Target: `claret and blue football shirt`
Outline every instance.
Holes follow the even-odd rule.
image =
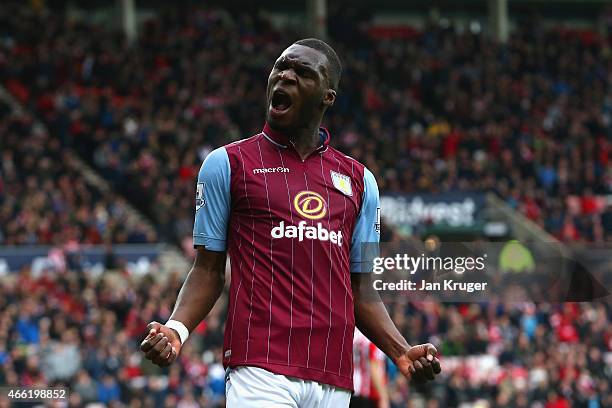
[[[355,324],[350,272],[361,272],[360,243],[379,241],[379,197],[376,182],[371,172],[358,162],[329,146],[330,133],[324,128],[320,128],[321,146],[303,161],[291,143],[288,135],[275,131],[266,124],[262,132],[252,137],[216,149],[207,156],[198,175],[194,232],[194,245],[213,251],[228,251],[231,265],[231,281],[223,353],[225,367],[255,366],[280,374],[319,382],[352,390],[352,343]]]

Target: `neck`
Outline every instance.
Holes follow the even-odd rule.
[[[291,145],[302,160],[304,160],[319,148],[324,148],[321,144],[321,137],[319,133],[320,120],[318,121],[314,121],[310,124],[305,126],[291,129],[277,129],[273,127],[267,121],[264,127],[264,132],[267,131],[269,136],[276,142],[286,147]],[[325,146],[328,142],[328,134],[324,144]]]
[[[302,159],[304,159],[314,152],[321,144],[321,139],[319,133],[319,125],[304,127],[291,132],[291,139],[290,141],[293,146]]]

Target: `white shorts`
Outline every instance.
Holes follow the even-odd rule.
[[[273,373],[260,368],[243,366],[229,370],[226,382],[226,407],[231,408],[345,408],[349,406],[351,394],[348,390],[335,387],[313,381],[304,380]]]

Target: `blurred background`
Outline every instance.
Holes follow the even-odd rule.
[[[293,41],[313,35],[326,40],[337,50],[344,68],[337,102],[324,119],[335,147],[365,164],[376,176],[382,195],[383,241],[423,249],[423,242],[472,241],[520,244],[522,249],[495,266],[498,273],[528,273],[538,266],[537,243],[553,243],[556,256],[573,261],[579,276],[595,275],[603,287],[611,289],[612,248],[612,2],[603,0],[339,1],[182,1],[172,5],[163,1],[3,1],[0,7],[0,386],[64,385],[70,389],[70,406],[151,407],[224,407],[224,370],[220,363],[227,300],[224,296],[192,336],[177,364],[162,370],[142,360],[138,348],[149,320],[165,322],[194,255],[191,238],[194,212],[195,180],[202,161],[213,148],[257,133],[263,128],[266,80],[274,60]],[[612,331],[610,298],[588,293],[572,302],[510,302],[498,297],[479,302],[412,301],[406,295],[384,300],[395,322],[410,343],[432,342],[440,347],[444,371],[438,380],[426,386],[410,386],[387,360],[384,364],[391,408],[484,407],[602,408],[612,406]]]

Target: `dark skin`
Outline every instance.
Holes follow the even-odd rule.
[[[203,246],[198,246],[194,263],[179,293],[175,307],[170,319],[177,320],[183,323],[190,332],[206,317],[222,293],[225,281],[226,252],[207,251]],[[182,345],[178,333],[173,329],[167,327],[158,322],[152,322],[147,325],[148,334],[141,344],[141,350],[149,360],[161,367],[169,366],[178,356]]]
[[[329,75],[329,67],[325,56],[312,48],[294,44],[286,49],[276,61],[269,75],[267,87],[267,105],[266,120],[273,129],[292,134],[292,144],[302,159],[304,159],[317,149],[320,143],[319,136],[319,128],[326,109],[334,104],[336,97],[336,91],[331,87]],[[292,102],[290,108],[283,114],[275,115],[272,105],[272,99],[274,92],[280,90],[287,94]]]
[[[435,375],[441,372],[440,362],[436,356],[438,350],[430,343],[410,346],[397,329],[390,317],[378,293],[372,285],[371,274],[363,273],[351,273],[351,285],[354,298],[354,308],[356,327],[395,363],[401,373],[407,378],[419,383],[434,379]]]
[[[274,130],[291,134],[291,142],[303,161],[318,148],[320,143],[319,128],[326,109],[334,104],[337,95],[329,78],[330,68],[325,55],[311,48],[294,44],[285,50],[276,61],[268,79],[266,120]],[[351,283],[354,300],[355,325],[379,348],[394,361],[401,373],[407,378],[417,382],[432,380],[441,370],[435,347],[430,343],[410,346],[396,328],[378,295],[371,284],[369,274],[351,274]],[[206,317],[222,293],[224,283],[226,253],[210,251],[198,246],[194,264],[179,294],[171,319],[180,321],[191,331]],[[149,333],[140,345],[145,357],[160,366],[169,366],[177,357],[182,347],[177,332],[157,322],[151,322],[148,326]],[[283,93],[285,102],[281,109],[275,108],[274,93]]]

